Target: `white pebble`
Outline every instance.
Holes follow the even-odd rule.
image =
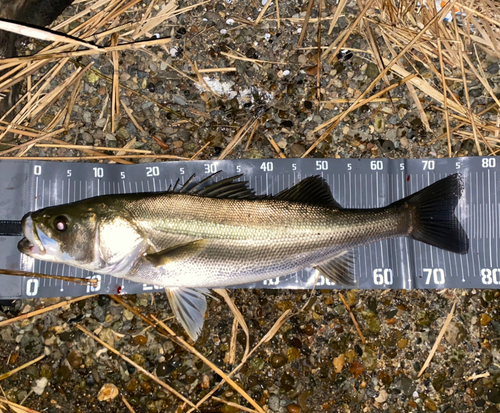
[[[284,70],[283,72],[283,76],[288,76],[290,73],[290,71],[288,70]]]
[[[173,47],[170,49],[170,53],[172,57],[177,57],[179,49],[177,47]]]
[[[32,391],[36,394],[40,396],[44,391],[48,383],[48,379],[44,377],[43,377],[40,379],[35,381],[35,386],[32,387]]]
[[[232,25],[236,22],[232,19],[228,19],[226,22],[226,24],[231,25]]]
[[[297,34],[298,32],[299,34],[302,32],[302,28],[298,28],[297,30]]]
[[[264,36],[265,40],[268,41],[269,41],[269,40],[271,37],[272,36],[268,33],[267,32]]]
[[[227,32],[227,30],[225,29],[221,29],[220,32],[222,34],[226,34]]]
[[[261,2],[262,6],[265,6],[267,4],[268,0],[262,0],[262,4]]]

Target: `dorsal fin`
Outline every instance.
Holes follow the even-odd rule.
[[[333,197],[328,184],[322,177],[316,175],[316,176],[307,177],[292,187],[281,192],[274,197],[276,199],[308,204],[332,206],[339,209],[343,208]]]
[[[194,184],[193,183],[195,175],[193,175],[177,190],[178,183],[169,191],[171,192],[182,193],[206,197],[218,198],[247,199],[255,199],[257,198],[253,190],[248,187],[248,181],[235,181],[243,175],[238,175],[224,179],[218,182],[210,183],[208,182],[216,175],[220,173],[219,171]]]

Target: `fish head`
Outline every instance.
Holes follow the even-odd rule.
[[[70,204],[46,208],[36,211],[27,213],[22,219],[22,227],[25,237],[18,244],[18,249],[23,253],[31,257],[51,262],[72,264],[77,263],[84,265],[92,263],[95,259],[94,241],[97,229],[98,215],[92,208],[82,204]]]
[[[117,276],[123,276],[143,254],[145,250],[150,248],[148,242],[128,215],[126,210],[115,205],[108,199],[101,200],[89,199],[73,203],[51,207],[28,213],[22,218],[22,226],[25,237],[18,244],[18,249],[23,253],[34,258],[51,262],[67,264],[92,271],[97,271]]]

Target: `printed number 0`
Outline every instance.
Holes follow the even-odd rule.
[[[32,297],[37,295],[39,286],[39,280],[37,279],[29,279],[27,280],[26,289],[26,295]]]

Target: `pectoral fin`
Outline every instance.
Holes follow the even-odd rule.
[[[356,283],[354,272],[354,251],[346,251],[332,259],[315,266],[313,267],[316,269],[327,278],[339,285],[346,286],[354,286]]]
[[[174,261],[187,258],[198,253],[204,249],[205,249],[208,242],[208,240],[204,239],[193,241],[185,244],[177,245],[173,247],[170,247],[155,253],[146,254],[144,258],[150,262],[153,266],[158,267],[162,266]]]
[[[207,308],[207,304],[205,295],[209,291],[205,289],[195,289],[174,288],[165,290],[171,307],[177,319],[184,328],[190,338],[196,341],[203,327],[205,314]]]

